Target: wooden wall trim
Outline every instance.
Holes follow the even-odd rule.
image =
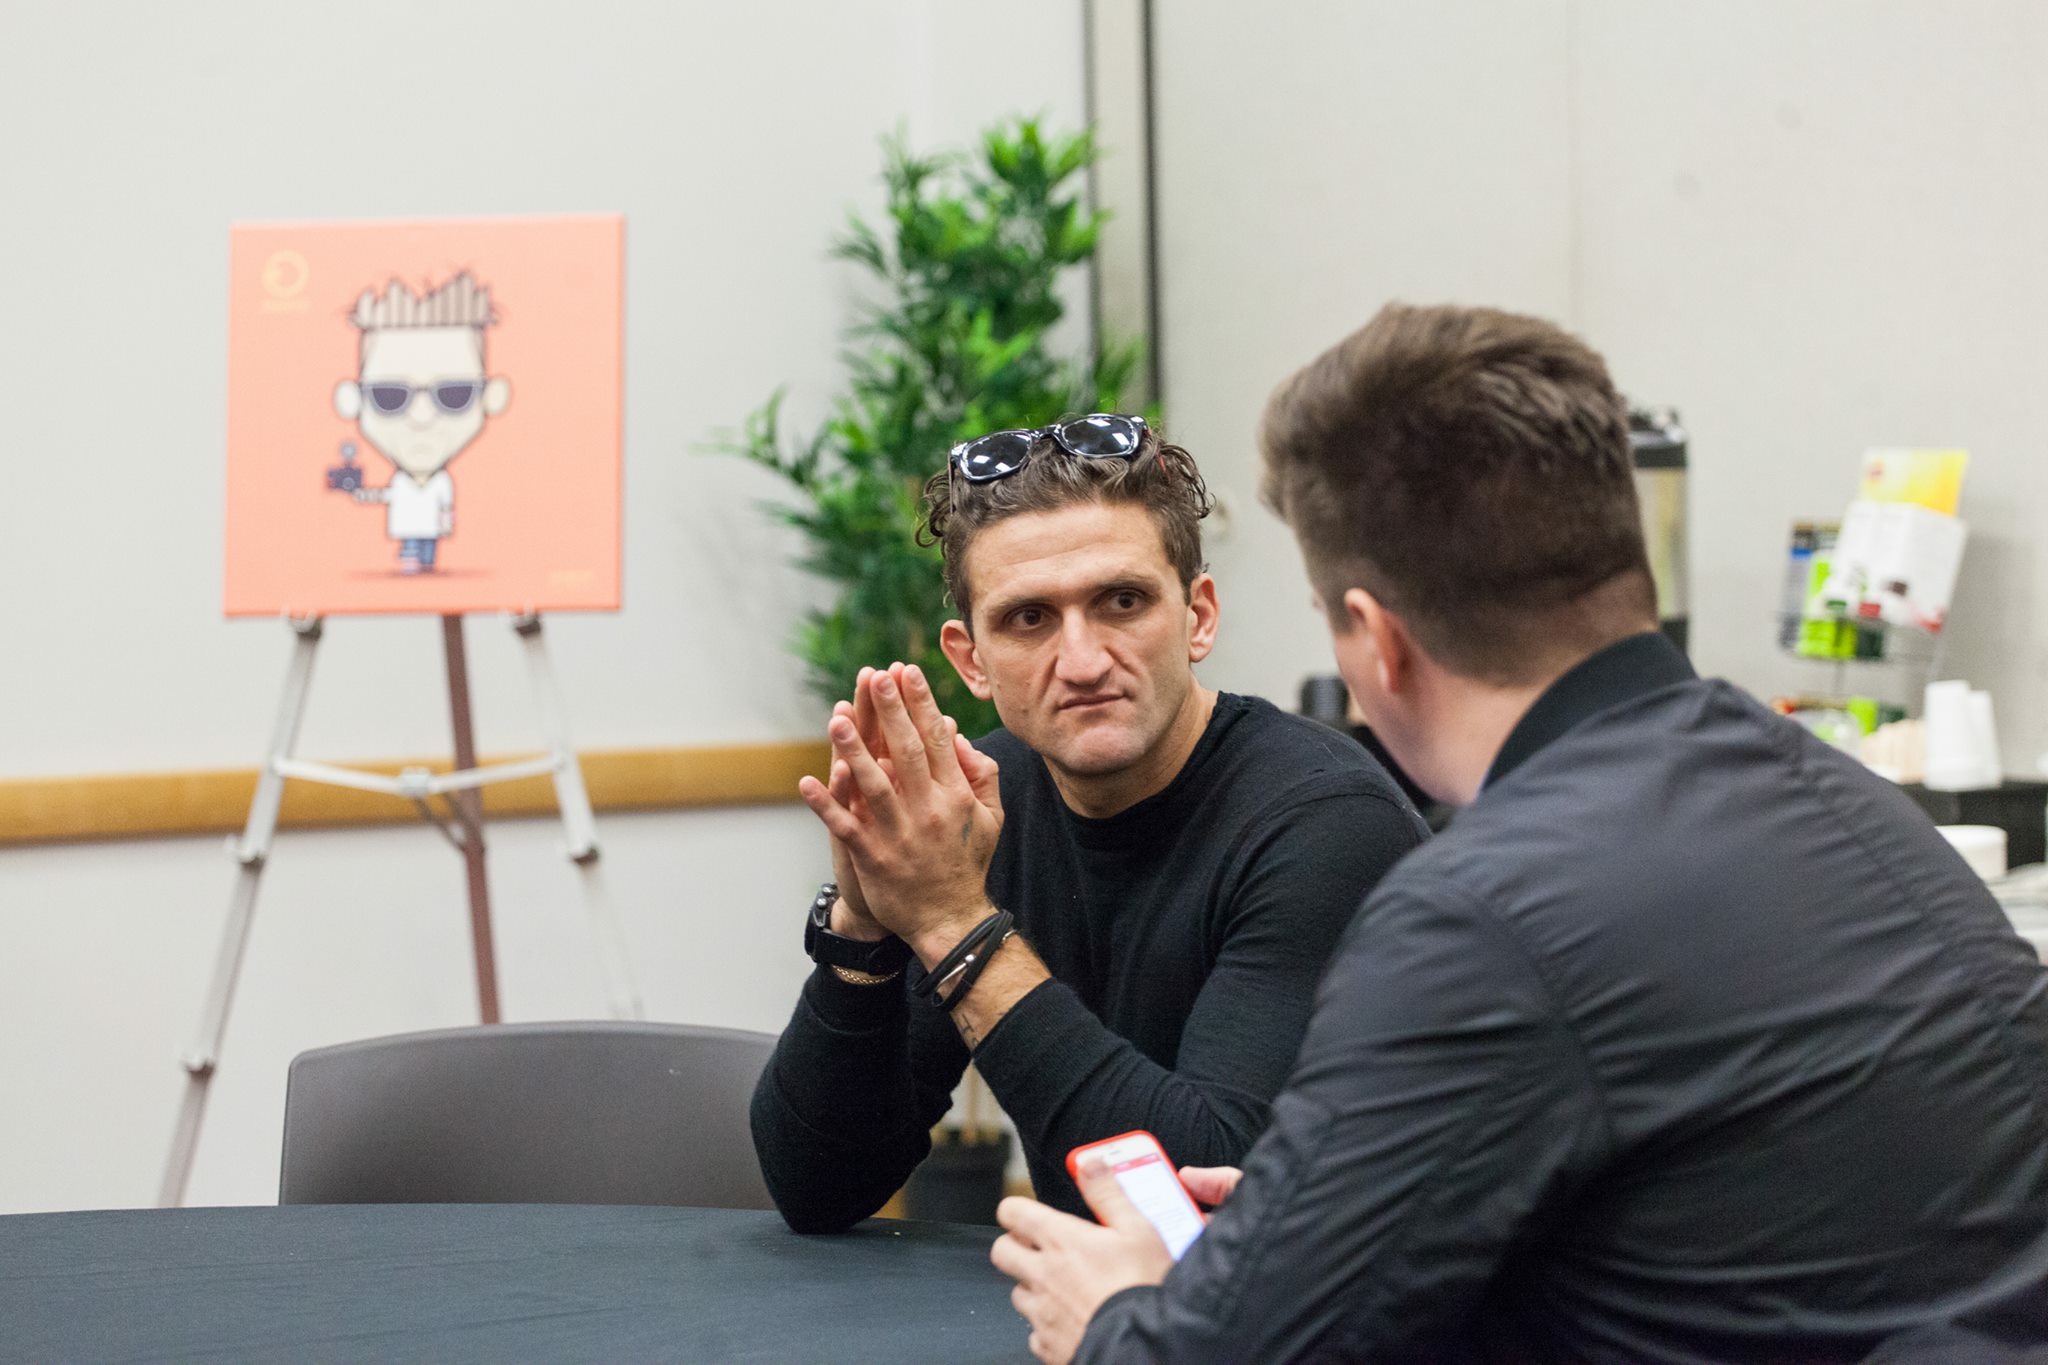
[[[243,828],[259,774],[257,768],[142,774],[0,780],[0,846],[96,839],[127,839],[234,833]],[[587,752],[579,756],[586,785],[596,811],[714,808],[795,801],[798,777],[825,772],[829,746],[806,741],[710,747],[671,747]],[[420,816],[405,799],[300,781],[287,782],[279,823],[281,829],[410,823]],[[551,780],[541,776],[483,788],[487,818],[553,815],[556,808]],[[445,759],[350,764],[365,770],[394,775],[407,766],[446,771],[451,763]],[[486,763],[538,756],[526,753],[482,759]]]

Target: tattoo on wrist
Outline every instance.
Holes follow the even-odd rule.
[[[964,820],[960,832],[960,843],[964,848],[969,844],[973,828],[973,818],[971,812]]]

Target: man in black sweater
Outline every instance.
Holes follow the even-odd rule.
[[[2048,1339],[2048,975],[1980,882],[1895,787],[1723,682],[1702,681],[1660,634],[1640,533],[1623,408],[1596,353],[1546,322],[1483,310],[1391,308],[1280,388],[1262,425],[1269,501],[1297,534],[1347,681],[1375,731],[1423,788],[1463,808],[1446,832],[1397,868],[1369,898],[1323,980],[1298,1065],[1242,1172],[1193,1170],[1183,1179],[1219,1212],[1179,1265],[1106,1174],[1084,1170],[1082,1186],[1106,1227],[1020,1200],[1005,1201],[993,1260],[1011,1275],[1043,1361],[1765,1361],[1984,1360]]]
[[[1017,1127],[1037,1192],[1057,1208],[1084,1208],[1062,1164],[1073,1147],[1135,1129],[1150,1130],[1177,1160],[1231,1164],[1250,1147],[1297,1052],[1317,977],[1363,895],[1427,830],[1385,771],[1349,738],[1255,700],[1206,690],[1191,672],[1212,646],[1218,613],[1215,583],[1202,569],[1198,524],[1211,502],[1191,458],[1132,418],[1096,415],[1035,432],[1002,432],[959,447],[927,490],[927,515],[961,619],[945,626],[941,644],[975,695],[993,700],[1005,726],[971,747],[939,712],[917,668],[866,671],[832,720],[833,772],[801,789],[831,834],[836,877],[815,903],[806,943],[818,965],[757,1088],[752,1113],[757,1153],[778,1208],[797,1231],[836,1231],[876,1212],[929,1151],[929,1134],[971,1059]]]

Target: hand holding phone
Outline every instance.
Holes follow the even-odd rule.
[[[1080,1159],[1093,1153],[1104,1163],[1130,1201],[1160,1234],[1171,1256],[1178,1261],[1202,1231],[1207,1221],[1187,1191],[1157,1140],[1148,1132],[1136,1131],[1076,1148],[1067,1155],[1068,1172],[1078,1183]]]

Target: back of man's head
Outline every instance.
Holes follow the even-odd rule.
[[[1144,506],[1159,533],[1163,552],[1185,592],[1204,569],[1200,522],[1213,508],[1213,500],[1190,453],[1147,428],[1130,458],[1082,458],[1063,449],[1048,435],[1039,436],[1013,475],[978,483],[961,476],[951,463],[930,479],[924,490],[920,539],[941,546],[948,594],[971,630],[974,586],[968,574],[969,549],[982,530],[1015,516],[1056,511],[1083,504]]]
[[[1493,309],[1394,305],[1280,385],[1266,407],[1259,434],[1265,462],[1262,497],[1295,531],[1315,587],[1338,629],[1347,629],[1343,592],[1360,586],[1402,619],[1427,654],[1456,674],[1499,686],[1535,682],[1617,639],[1655,626],[1655,596],[1642,538],[1624,406],[1598,353],[1551,323]]]

